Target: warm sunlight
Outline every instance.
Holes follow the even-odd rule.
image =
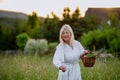
[[[0,80],[120,80],[120,0],[0,0]]]
[[[62,16],[63,11],[64,7],[69,7],[71,11],[71,13],[75,10],[77,6],[80,8],[80,12],[82,16],[84,16],[86,11],[88,8],[89,7],[101,7],[99,8],[104,7],[108,8],[115,7],[120,7],[120,3],[119,0],[114,0],[116,1],[112,0],[92,0],[89,2],[88,2],[89,0],[75,0],[77,1],[73,0],[51,0],[51,2],[50,2],[46,0],[35,0],[37,1],[31,0],[0,0],[0,10],[5,10],[14,11],[21,12],[25,13],[30,14],[34,11],[40,16],[46,17],[48,13],[50,16],[51,12],[53,12],[57,15],[60,16]]]

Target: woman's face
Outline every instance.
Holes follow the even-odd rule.
[[[63,40],[65,43],[69,43],[71,38],[71,34],[69,30],[65,29],[62,34],[61,36]]]

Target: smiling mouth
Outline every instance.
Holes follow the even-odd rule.
[[[64,37],[65,39],[70,37]]]
[[[69,36],[64,36],[64,38],[69,38]]]

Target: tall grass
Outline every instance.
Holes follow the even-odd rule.
[[[58,71],[54,66],[52,63],[52,56],[43,56],[43,57],[28,55],[15,55],[9,56],[11,55],[3,56],[1,54],[0,59],[0,80],[57,80]],[[91,68],[87,68],[83,66],[82,62],[80,62],[81,70],[81,72],[83,80],[120,80],[120,60],[116,58],[115,59],[109,60],[108,59],[107,64],[105,64],[97,60],[95,66]]]
[[[120,80],[120,60],[116,58],[112,59],[107,60],[107,61],[108,62],[104,63],[99,60],[97,60],[94,66],[95,67],[89,68],[83,67],[81,64],[82,67],[81,68],[83,80]]]

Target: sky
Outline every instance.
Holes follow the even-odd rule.
[[[61,17],[63,12],[63,10],[65,7],[69,7],[71,11],[71,13],[75,11],[74,10],[78,7],[79,7],[81,15],[84,16],[87,9],[90,8],[111,8],[116,7],[114,8],[119,7],[120,9],[120,0],[0,0],[0,10],[7,10],[11,11],[20,12],[28,14],[32,14],[33,11],[37,13],[38,16],[46,17],[48,13],[50,16],[51,12],[54,12],[56,15]]]

